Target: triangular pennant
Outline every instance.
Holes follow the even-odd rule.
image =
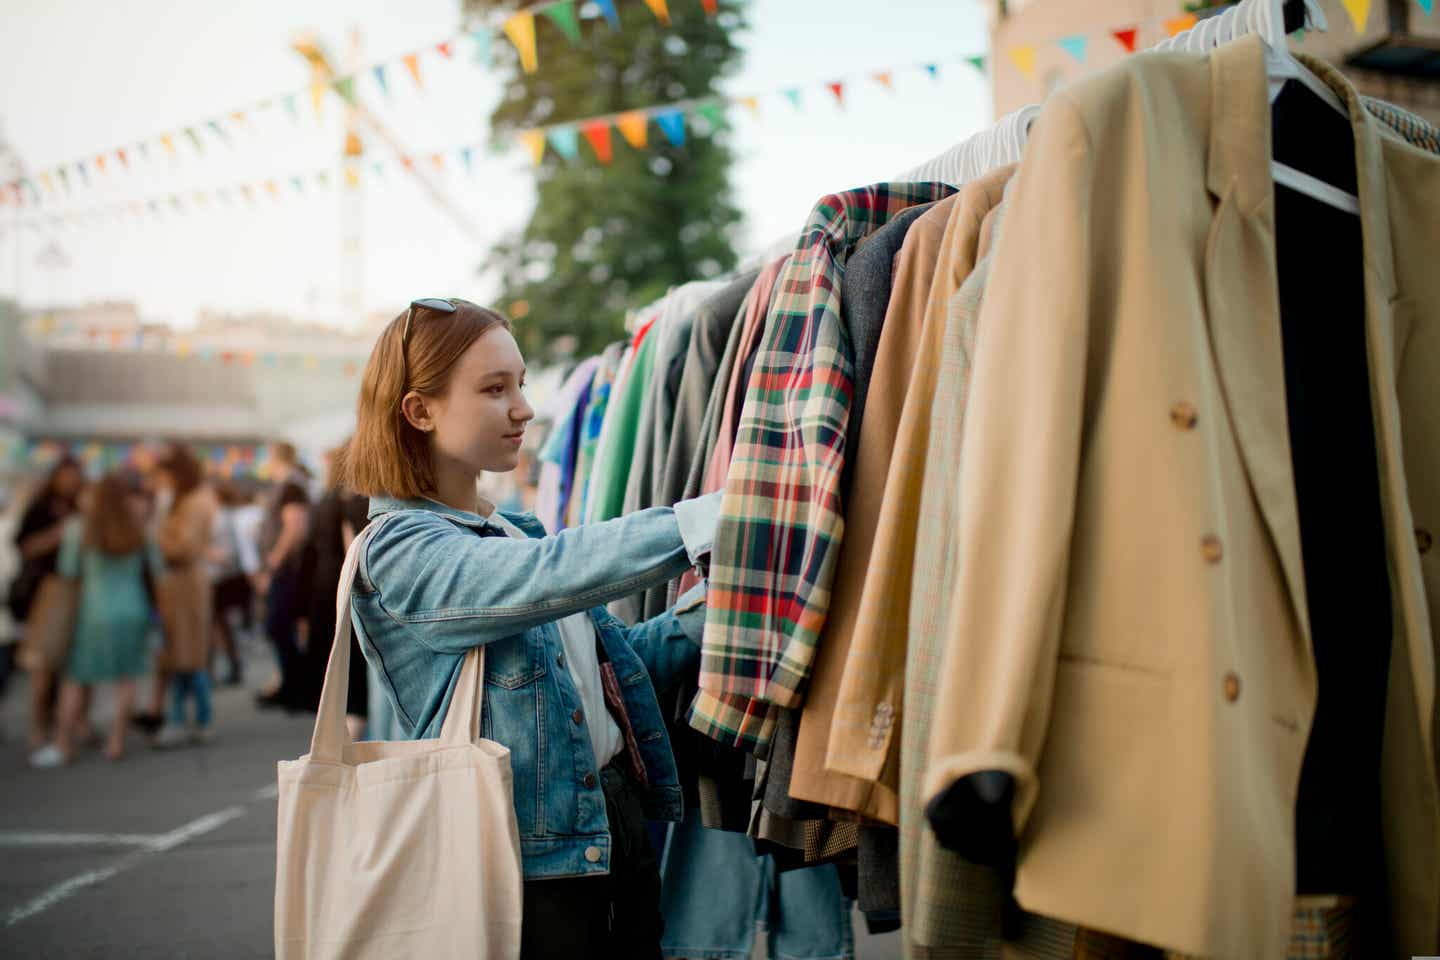
[[[533,14],[523,11],[508,18],[503,25],[503,30],[516,48],[521,60],[522,69],[526,73],[534,73],[538,67],[534,18]]]
[[[40,175],[41,180],[45,187],[47,192],[54,193],[56,189],[52,180],[48,172],[42,171]]]
[[[430,158],[431,163],[437,172],[444,172],[444,156],[440,153],[433,153]]]
[[[253,202],[253,196],[251,186],[242,183],[238,188],[243,198],[248,202]]]
[[[176,194],[171,194],[169,199],[173,207],[179,212],[183,212],[184,210],[183,204],[181,198]]]
[[[284,105],[292,120],[297,123],[299,122],[299,116],[295,96],[292,92],[292,94],[286,94],[283,98]]]
[[[377,177],[383,179],[384,177],[384,163],[377,161],[372,164],[372,171]]]
[[[677,109],[672,109],[654,114],[655,121],[671,144],[676,147],[684,146],[686,139],[685,119],[683,112]]]
[[[414,159],[408,155],[401,155],[399,158],[402,166],[409,170],[414,171]]]
[[[1164,21],[1164,28],[1168,37],[1173,37],[1194,27],[1198,22],[1198,17],[1194,14],[1187,14]]]
[[[790,88],[783,91],[784,96],[788,98],[797,111],[802,108],[802,91],[798,88]]]
[[[116,148],[115,153],[117,158],[120,162],[122,167],[128,169],[129,165],[128,155],[124,148]]]
[[[737,101],[747,107],[755,116],[759,116],[760,102],[759,97],[753,96],[744,96]]]
[[[718,15],[718,0],[702,0],[702,6],[706,13],[712,16]]]
[[[274,180],[265,180],[264,187],[278,203],[279,197],[279,191],[278,186]]]
[[[463,147],[460,151],[461,160],[467,174],[473,174],[473,162],[472,149],[469,147]]]
[[[1034,46],[1028,45],[1022,45],[1009,48],[1008,54],[1012,62],[1029,80],[1035,80],[1036,56],[1036,50]]]
[[[64,167],[56,169],[56,173],[60,180],[63,187],[68,194],[71,190],[69,179],[68,172]]]
[[[352,75],[347,75],[336,78],[333,85],[337,93],[347,102],[353,104],[355,99],[354,88],[354,79]]]
[[[982,55],[966,57],[966,61],[982,74],[986,71],[987,61],[986,57]]]
[[[844,104],[844,84],[841,82],[832,82],[827,84],[827,87],[836,99],[838,105],[843,108]]]
[[[486,67],[491,64],[491,58],[493,42],[493,32],[487,29],[478,29],[470,33],[474,45],[473,61]]]
[[[610,164],[613,158],[610,122],[602,120],[587,122],[582,128],[582,132],[594,151],[600,162],[604,165]]]
[[[667,0],[644,0],[647,6],[663,24],[668,26],[671,22],[667,7]]]
[[[1129,28],[1112,31],[1112,35],[1125,49],[1129,53],[1135,53],[1138,33],[1138,29],[1134,26]]]
[[[402,61],[412,76],[417,88],[423,88],[419,64],[419,55],[416,51],[403,56]]]
[[[1059,38],[1056,43],[1079,63],[1085,63],[1088,39],[1084,34]]]
[[[615,117],[615,125],[629,145],[635,149],[643,149],[647,146],[648,138],[648,116],[642,112],[628,112]]]
[[[247,119],[247,113],[243,110],[237,110],[232,112],[230,116],[237,126],[245,126]]]
[[[161,144],[172,158],[175,156],[176,152],[173,139],[169,133],[160,135],[159,140]]]
[[[353,188],[358,187],[360,182],[360,177],[358,169],[353,166],[346,166],[344,169],[344,177],[347,186]]]
[[[387,80],[385,68],[384,64],[377,64],[372,69],[372,74],[378,87],[380,88],[382,94],[388,97],[390,93]]]
[[[148,143],[144,141],[139,141],[136,145],[142,160],[149,161],[149,147]]]
[[[317,185],[324,190],[328,190],[331,185],[330,175],[328,171],[317,171],[316,176]]]
[[[233,142],[220,124],[218,120],[209,120],[206,125],[215,135],[219,139],[228,146],[233,147]]]
[[[600,9],[612,30],[618,30],[620,27],[620,21],[613,0],[595,0],[596,4]]]
[[[544,132],[539,130],[528,130],[518,134],[521,140],[529,151],[534,166],[539,166],[544,156],[546,140]]]
[[[725,107],[719,100],[712,100],[699,104],[694,112],[706,120],[712,132],[722,129],[727,123]]]
[[[292,184],[298,193],[303,194],[304,192],[304,188],[303,179],[299,176],[294,176],[290,178]]]
[[[435,44],[435,50],[448,60],[453,58],[453,46],[452,41],[447,40]]]
[[[1427,16],[1433,14],[1433,4],[1434,0],[1417,0],[1417,1]]]
[[[76,163],[76,167],[85,186],[89,187],[89,173],[83,161]]]
[[[94,159],[94,163],[97,169],[100,173],[104,173],[106,160],[104,154],[97,154]]]
[[[933,80],[939,80],[939,65],[935,63],[927,63],[924,68],[930,75]],[[971,62],[973,63],[975,58],[971,58]]]
[[[198,153],[203,154],[203,145],[198,134],[193,127],[186,127],[183,131],[184,135],[190,140]]]
[[[1348,14],[1357,34],[1364,34],[1368,22],[1371,4],[1370,0],[1342,0],[1342,5]]]
[[[893,72],[888,70],[876,72],[872,74],[873,79],[880,85],[893,92]]]
[[[574,159],[578,153],[578,131],[576,127],[571,125],[562,125],[549,128],[547,136],[548,142],[564,159],[569,160]]]
[[[543,14],[554,23],[569,40],[573,44],[578,44],[582,41],[580,27],[572,0],[560,0],[540,10]]]
[[[322,115],[322,111],[323,101],[328,85],[319,79],[311,83],[310,89],[312,102],[312,106],[318,120]]]

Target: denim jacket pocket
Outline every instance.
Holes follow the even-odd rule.
[[[485,648],[485,677],[487,684],[505,689],[514,690],[534,682],[545,675],[547,668],[543,642],[538,630],[528,630],[514,636],[487,644]]]

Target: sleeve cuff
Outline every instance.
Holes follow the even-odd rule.
[[[676,519],[691,565],[695,565],[712,550],[724,492],[718,491],[698,498],[679,501],[673,508]]]
[[[963,776],[986,770],[997,770],[1010,774],[1015,780],[1016,793],[1013,808],[1013,824],[1016,837],[1021,834],[1032,811],[1038,794],[1038,784],[1033,768],[1025,758],[1016,753],[1001,750],[967,752],[932,761],[926,773],[922,795],[927,804]]]
[[[706,615],[706,598],[707,582],[702,581],[681,595],[671,610],[685,634],[690,640],[699,645],[702,640]]]

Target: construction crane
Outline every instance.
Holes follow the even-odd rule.
[[[364,154],[364,143],[360,132],[362,127],[389,147],[404,160],[409,160],[409,152],[401,141],[360,99],[352,83],[346,96],[345,135],[342,153],[345,181],[341,193],[341,304],[345,313],[355,321],[359,320],[363,307],[364,281],[364,240],[363,193],[358,187],[359,170]],[[292,48],[310,64],[312,84],[330,88],[338,76],[355,76],[359,69],[360,36],[358,31],[352,31],[346,74],[338,74],[324,46],[313,33],[302,33],[292,41]],[[462,208],[435,179],[414,162],[402,162],[402,166],[439,210],[447,216],[465,236],[480,246],[485,240],[475,224],[464,215]]]

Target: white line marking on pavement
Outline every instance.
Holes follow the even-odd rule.
[[[143,846],[156,841],[156,835],[137,834],[66,833],[46,832],[0,831],[0,847],[92,846]]]
[[[10,927],[57,905],[79,891],[106,881],[142,862],[149,857],[172,849],[192,839],[214,830],[246,813],[247,806],[235,805],[198,818],[167,833],[143,838],[139,849],[126,854],[108,866],[84,872],[59,883],[27,902],[11,910],[6,916],[4,926]],[[253,795],[257,800],[264,793],[263,789]]]

